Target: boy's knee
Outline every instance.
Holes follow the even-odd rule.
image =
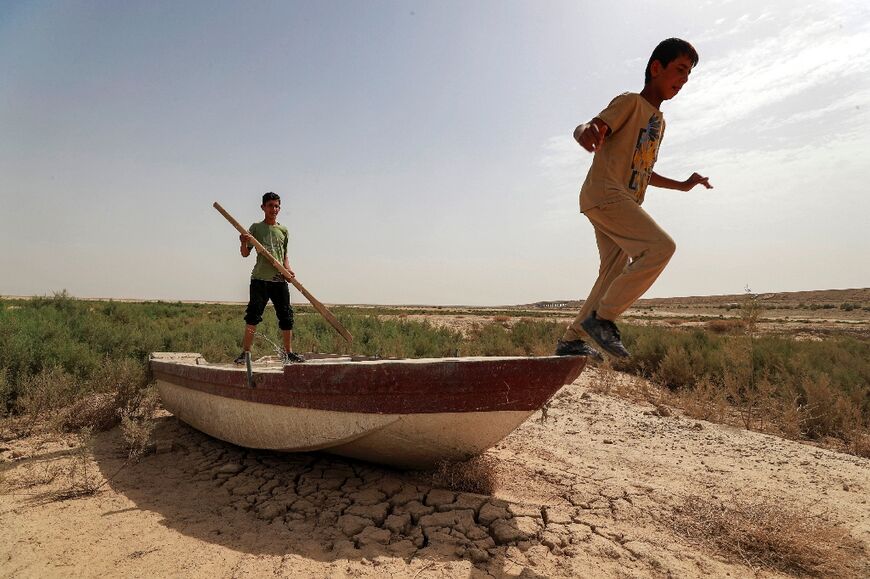
[[[248,304],[245,313],[244,320],[247,326],[256,326],[263,320],[262,315],[265,308],[265,304],[253,301]]]
[[[244,318],[244,320],[247,326],[256,327],[262,320],[262,314],[258,314],[254,312],[247,312]]]
[[[648,258],[651,263],[657,263],[666,264],[673,255],[676,249],[676,244],[670,236],[665,235],[664,237],[657,240],[650,246],[647,252]]]

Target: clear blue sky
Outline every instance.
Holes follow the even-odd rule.
[[[709,176],[716,189],[685,193],[651,188],[644,206],[677,241],[677,255],[647,296],[740,293],[747,284],[757,292],[870,286],[868,172],[870,152],[870,9],[864,1],[563,2],[473,1],[451,2],[0,2],[0,281],[0,295],[45,294],[65,288],[74,296],[244,301],[253,260],[238,257],[238,236],[210,205],[217,200],[246,225],[263,218],[258,203],[263,191],[276,190],[285,200],[280,221],[289,227],[291,263],[303,284],[322,301],[352,303],[501,304],[585,297],[597,273],[598,259],[591,227],[578,210],[577,193],[592,157],[571,141],[572,128],[596,115],[615,94],[641,90],[645,63],[658,40],[677,35],[695,44],[701,59],[685,89],[662,107],[668,124],[656,171],[679,180],[696,171]]]

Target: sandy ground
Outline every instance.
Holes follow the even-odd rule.
[[[153,576],[217,577],[314,576],[343,577],[714,577],[781,576],[714,553],[708,545],[676,534],[672,510],[693,494],[724,503],[734,496],[788,506],[841,526],[866,549],[864,554],[848,554],[846,576],[870,576],[870,460],[743,430],[679,417],[591,390],[596,370],[590,369],[556,396],[543,423],[539,412],[488,454],[496,465],[498,488],[490,497],[430,487],[420,476],[322,454],[286,455],[241,449],[209,438],[164,415],[155,432],[163,450],[117,472],[124,462],[118,429],[96,436],[91,455],[94,472],[112,480],[94,496],[56,501],[50,494],[62,481],[23,488],[21,481],[37,479],[53,465],[68,464],[76,450],[55,442],[36,447],[33,440],[0,443],[0,475],[4,480],[0,503],[0,577]]]

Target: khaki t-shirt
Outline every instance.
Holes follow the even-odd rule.
[[[249,231],[279,263],[283,264],[287,250],[289,234],[286,227],[280,224],[268,225],[264,221],[252,224]],[[252,279],[271,281],[284,281],[283,275],[264,257],[257,252],[257,259],[251,275]]]
[[[580,193],[580,211],[584,212],[598,206],[629,198],[641,205],[655,163],[665,127],[663,114],[640,95],[635,93],[624,93],[614,99],[597,117],[606,123],[610,130],[601,149],[596,152]]]

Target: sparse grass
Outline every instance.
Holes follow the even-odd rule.
[[[11,472],[3,473],[2,485],[0,485],[0,492],[15,492],[36,487],[50,484],[58,477],[62,470],[62,465],[58,460],[52,461],[40,461],[20,466],[15,473]]]
[[[108,482],[99,474],[99,470],[94,463],[91,452],[92,432],[89,427],[84,427],[73,436],[65,435],[60,439],[50,435],[42,440],[42,444],[48,441],[63,442],[64,450],[51,453],[51,458],[31,459],[4,473],[0,492],[6,493],[23,494],[40,501],[56,501],[93,495]]]
[[[755,502],[736,496],[724,501],[692,495],[687,497],[673,509],[673,524],[677,532],[691,541],[703,544],[732,560],[744,563],[754,570],[774,570],[791,574],[825,577],[848,577],[858,575],[849,565],[850,560],[860,560],[865,554],[862,545],[850,536],[846,530],[825,520],[822,516],[791,508],[778,501]]]
[[[777,335],[748,336],[744,334],[717,335],[699,329],[673,330],[625,325],[623,331],[624,341],[633,354],[631,359],[613,362],[616,369],[642,376],[669,389],[681,398],[701,397],[696,406],[720,407],[723,392],[730,408],[742,410],[744,426],[760,430],[788,433],[793,437],[820,440],[831,437],[841,440],[848,446],[855,448],[856,433],[866,433],[870,424],[870,341],[847,336],[833,336],[817,341],[800,341]],[[777,431],[772,422],[782,426]]]
[[[51,498],[55,500],[65,500],[93,495],[106,484],[107,480],[103,479],[93,462],[91,454],[92,434],[90,428],[84,427],[78,434],[78,445],[74,447],[73,453],[70,459],[66,461],[61,472],[61,487],[50,494]]]
[[[598,365],[596,369],[596,378],[592,384],[592,389],[597,392],[605,395],[610,393],[617,388],[619,381],[619,374],[613,368],[609,358],[605,362]]]

